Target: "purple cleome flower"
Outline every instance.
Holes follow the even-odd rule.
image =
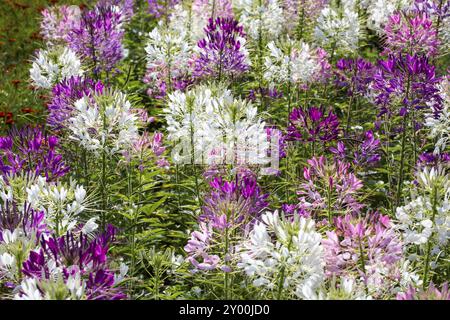
[[[148,4],[148,12],[153,16],[156,18],[159,18],[163,15],[167,15],[169,10],[174,7],[174,6],[180,2],[180,0],[163,0],[165,1],[157,0],[147,0]]]
[[[22,129],[13,129],[7,137],[0,137],[0,173],[6,178],[11,175],[22,173],[32,174],[45,176],[48,181],[53,181],[64,175],[69,171],[69,167],[66,165],[58,151],[59,138],[55,136],[45,134],[40,127],[26,127]]]
[[[324,107],[310,107],[306,112],[301,108],[294,108],[289,116],[290,124],[288,128],[287,139],[291,141],[312,142],[320,141],[324,142],[328,142],[336,139],[339,132],[339,121],[336,115],[329,111],[327,115]]]
[[[435,154],[431,152],[424,152],[419,156],[418,161],[416,167],[419,169],[423,167],[431,166],[432,167],[436,167],[440,165],[450,165],[450,154],[448,153]]]
[[[435,112],[439,112],[442,108],[442,98],[439,92],[438,85],[441,79],[435,75],[435,67],[429,64],[427,58],[423,57],[406,55],[407,56],[390,56],[386,61],[379,61],[379,66],[377,71],[374,76],[373,89],[375,96],[375,101],[380,108],[380,116],[386,113],[391,115],[397,111],[402,116],[410,112],[414,108],[417,110],[430,108]]]
[[[117,300],[126,298],[126,295],[119,288],[115,287],[114,273],[108,269],[107,260],[107,254],[110,243],[114,241],[115,232],[115,228],[109,225],[104,233],[97,235],[94,239],[90,240],[88,236],[81,233],[69,233],[59,238],[52,237],[41,239],[41,248],[36,251],[31,251],[28,259],[24,262],[22,271],[25,276],[41,279],[50,279],[55,268],[61,268],[64,276],[65,280],[74,272],[78,272],[86,282],[86,298],[89,300]]]
[[[372,63],[361,58],[356,59],[340,59],[336,64],[337,70],[335,73],[336,83],[338,87],[342,87],[346,89],[349,96],[356,94],[365,96],[369,90],[369,86],[373,79],[374,72],[376,70]]]
[[[385,28],[386,39],[385,40],[385,49],[383,53],[387,55],[400,53],[412,55],[420,55],[433,56],[438,53],[439,39],[438,41],[436,30],[431,19],[428,18],[426,14],[420,13],[410,16],[404,13],[397,13],[391,16],[390,16]]]
[[[207,26],[205,30],[207,37],[198,42],[198,46],[200,50],[199,56],[195,60],[194,70],[193,74],[195,78],[202,78],[209,77],[216,78],[220,80],[225,77],[237,77],[249,69],[247,61],[247,52],[242,48],[244,35],[243,28],[237,21],[232,18],[217,18],[214,20],[210,18]]]
[[[108,5],[103,6],[96,6],[94,9],[82,12],[80,25],[72,30],[69,34],[68,39],[69,46],[78,54],[92,65],[94,74],[98,74],[103,71],[110,72],[123,57],[122,42],[124,34],[122,27],[123,19],[121,13],[115,10],[114,6]]]
[[[399,300],[450,300],[450,292],[448,288],[448,282],[445,282],[442,286],[440,291],[432,282],[429,286],[426,291],[421,289],[417,289],[412,286],[410,286],[406,292],[402,292],[397,294],[396,299]]]
[[[134,15],[134,0],[99,0],[96,6],[99,7],[107,7],[116,6],[120,11],[122,17],[124,21],[129,22],[132,18]]]
[[[252,222],[252,220],[260,215],[260,213],[269,205],[266,201],[268,194],[263,194],[258,184],[254,175],[241,174],[237,174],[235,181],[229,181],[225,180],[221,177],[214,177],[210,182],[211,190],[209,194],[204,200],[203,213],[199,218],[200,221],[212,221],[212,226],[218,229],[222,229],[244,223]]]
[[[47,123],[55,129],[60,129],[64,128],[66,120],[71,117],[74,109],[74,102],[85,96],[90,96],[93,94],[101,94],[104,88],[103,84],[99,81],[96,82],[88,78],[72,77],[58,84],[53,88],[52,93],[53,94],[51,102],[48,106],[49,114],[47,118]]]
[[[338,217],[334,219],[334,223],[335,229],[326,233],[328,237],[322,241],[325,250],[326,272],[327,276],[331,277],[339,275],[349,275],[353,274],[362,277],[366,283],[374,281],[369,278],[376,276],[377,266],[381,266],[392,269],[391,271],[395,274],[396,269],[395,265],[402,257],[402,243],[395,231],[389,217],[376,213],[370,213],[364,218],[359,218],[349,214],[342,217]]]
[[[3,233],[6,229],[13,233],[15,229],[20,229],[26,237],[31,237],[32,234],[37,242],[41,235],[41,234],[48,233],[48,231],[44,222],[44,212],[33,210],[29,204],[25,204],[23,209],[19,209],[15,201],[5,201],[0,207],[0,243],[4,241],[3,237]]]
[[[337,159],[344,161],[348,159],[348,158],[352,159],[352,163],[361,167],[366,167],[375,164],[381,160],[381,155],[378,153],[380,149],[381,143],[379,139],[375,139],[373,132],[370,130],[364,133],[363,141],[357,141],[356,145],[352,149],[354,150],[353,155],[347,154],[347,148],[343,141],[339,141],[336,147],[330,147],[329,151],[335,155]]]
[[[327,216],[331,219],[331,215],[340,215],[348,213],[359,212],[363,205],[355,199],[359,191],[363,186],[362,181],[357,178],[350,170],[350,164],[339,160],[330,162],[323,156],[308,159],[308,166],[303,168],[303,180],[297,193],[299,196],[299,202],[297,209],[310,215],[316,217]]]
[[[187,260],[197,269],[206,271],[213,270],[217,268],[220,261],[220,257],[215,254],[210,254],[209,252],[211,248],[213,233],[213,229],[210,223],[199,223],[199,230],[191,233],[191,238],[188,242],[184,249],[188,254]]]

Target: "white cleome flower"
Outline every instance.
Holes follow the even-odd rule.
[[[17,271],[17,263],[15,257],[7,252],[3,252],[5,253],[0,254],[0,280],[4,278],[13,279]]]
[[[428,240],[432,233],[433,223],[427,218],[428,214],[431,210],[431,205],[428,198],[418,197],[404,206],[396,208],[396,218],[399,220],[398,227],[403,233],[403,240],[405,245],[410,244],[420,245],[427,243]]]
[[[16,300],[44,300],[44,299],[38,287],[38,283],[36,279],[34,278],[26,278],[21,282],[20,289],[21,293],[16,294],[14,298]]]
[[[264,291],[272,292],[275,297],[286,296],[290,297],[307,298],[306,293],[315,291],[322,283],[324,279],[324,270],[323,249],[321,243],[321,235],[315,231],[315,224],[313,220],[297,216],[291,220],[279,215],[276,211],[272,213],[268,212],[261,217],[262,221],[255,224],[246,241],[239,247],[241,259],[237,266],[244,270],[247,276],[251,278],[255,287],[259,287]]]
[[[384,35],[384,28],[390,16],[399,10],[407,9],[411,6],[410,0],[365,0],[360,3],[360,6],[366,10],[367,14],[367,27],[372,30],[376,32],[380,35]]]
[[[67,185],[61,183],[53,184],[48,183],[43,177],[38,177],[36,182],[26,189],[27,195],[27,201],[34,209],[45,212],[46,223],[61,235],[68,231],[72,230],[78,222],[77,218],[86,208],[86,192],[83,186],[79,185],[74,181]]]
[[[349,7],[344,6],[344,8],[339,9],[335,9],[331,7],[325,7],[321,12],[317,20],[317,24],[314,31],[314,36],[317,43],[322,47],[342,52],[355,52],[358,47],[358,43],[360,35],[360,24],[358,14],[351,6]]]
[[[71,139],[79,143],[82,147],[96,155],[105,152],[110,155],[121,153],[131,149],[133,145],[138,139],[139,135],[138,130],[138,119],[125,95],[120,92],[109,92],[93,97],[84,97],[75,102],[75,109],[74,116],[68,120],[68,127]]]
[[[447,246],[450,238],[450,185],[449,178],[442,167],[429,169],[425,167],[417,175],[416,179],[418,183],[417,190],[412,190],[412,198],[405,206],[396,208],[396,217],[398,221],[397,228],[403,232],[403,241],[406,246],[416,245],[423,249],[429,242],[433,245],[431,253],[436,256],[441,250]],[[417,197],[415,193],[421,193]]]
[[[450,49],[450,15],[447,14],[442,20],[441,25],[442,25],[440,33],[439,32],[441,42],[445,49]]]
[[[446,150],[450,137],[450,82],[448,79],[444,79],[440,85],[440,95],[443,100],[443,108],[437,115],[433,113],[428,114],[425,121],[425,126],[430,129],[429,136],[434,139],[437,139],[434,152],[436,155]]]
[[[30,70],[30,75],[33,85],[39,88],[50,89],[56,84],[63,80],[72,76],[83,76],[83,71],[81,67],[81,61],[71,49],[66,47],[64,48],[55,48],[50,51],[40,50],[32,64],[32,68]]]
[[[76,273],[69,274],[69,275],[65,283],[66,286],[72,300],[78,300],[82,298],[84,294],[86,284],[84,282],[81,277],[81,276],[80,272],[74,272]]]
[[[271,54],[265,58],[265,63],[266,71],[264,74],[264,78],[272,85],[276,83],[290,82],[294,84],[304,84],[312,81],[313,77],[320,67],[309,45],[303,42],[292,41],[288,39],[287,43],[281,48],[276,46],[274,42],[271,42],[267,45]]]
[[[274,40],[278,38],[282,31],[285,19],[282,8],[277,0],[239,0],[233,1],[233,5],[236,11],[239,12],[239,21],[244,27],[245,31],[250,38],[254,40],[264,39],[267,40]]]
[[[171,77],[175,77],[179,75],[175,73],[189,72],[189,62],[192,55],[193,49],[186,40],[187,39],[186,30],[174,30],[164,27],[161,23],[149,33],[149,39],[145,49],[147,54],[147,68],[151,70],[146,74],[154,80],[161,74],[160,68],[166,68]]]
[[[15,300],[78,300],[85,299],[86,280],[83,279],[79,271],[73,268],[69,268],[68,275],[65,275],[61,267],[56,267],[55,262],[51,260],[51,264],[48,264],[49,272],[49,278],[43,278],[39,279],[35,278],[24,278],[18,288],[18,292],[14,297]]]
[[[365,289],[365,285],[361,279],[357,279],[349,275],[347,276],[341,276],[337,279],[332,279],[330,284],[328,288],[324,285],[314,291],[307,287],[303,290],[303,295],[305,300],[372,300],[372,297],[366,293]]]
[[[178,35],[184,35],[187,45],[191,46],[195,46],[198,40],[204,37],[204,28],[206,25],[207,20],[203,19],[191,9],[187,10],[184,8],[182,4],[175,5],[171,14],[169,17],[167,28],[171,32]]]
[[[269,161],[267,156],[270,146],[264,128],[265,124],[257,117],[257,109],[249,102],[233,97],[230,90],[218,87],[199,86],[185,93],[177,92],[170,94],[168,106],[164,111],[166,116],[168,136],[168,141],[180,142],[179,147],[174,149],[173,157],[175,162],[182,163],[205,163],[210,164],[214,162],[263,164]],[[182,150],[184,155],[179,155]]]

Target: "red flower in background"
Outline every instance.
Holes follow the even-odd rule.
[[[6,124],[12,124],[14,123],[13,114],[12,112],[0,112],[0,119],[3,119],[3,121],[0,121],[0,122],[4,122]]]

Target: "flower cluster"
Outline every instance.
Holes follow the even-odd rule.
[[[357,201],[357,196],[359,191],[363,186],[361,181],[350,170],[349,164],[339,160],[330,163],[322,156],[308,160],[308,166],[304,167],[303,174],[304,181],[300,185],[300,187],[297,193],[300,197],[298,207],[309,215],[317,217],[328,216],[329,221],[335,215],[342,215],[348,213],[352,213],[359,212],[363,205]]]
[[[263,164],[267,162],[267,154],[270,146],[264,127],[264,123],[256,114],[256,107],[247,101],[234,98],[230,91],[221,87],[213,87],[199,86],[185,93],[177,91],[169,95],[169,107],[165,109],[168,133],[167,140],[183,142],[183,154],[175,154],[174,161],[188,163],[204,163],[208,164],[219,163],[236,163]]]
[[[203,213],[199,216],[200,221],[211,221],[214,228],[222,230],[232,225],[246,225],[261,214],[268,204],[266,201],[268,194],[263,194],[253,174],[236,174],[236,181],[225,181],[221,176],[213,178],[210,182],[211,191],[209,195],[204,198],[204,206],[201,208]]]
[[[39,127],[26,127],[19,130],[13,129],[8,136],[0,137],[0,172],[6,179],[15,175],[20,175],[43,176],[48,181],[53,181],[64,175],[68,172],[69,168],[63,160],[59,148],[59,140],[57,136],[45,134],[43,130]]]
[[[253,40],[260,41],[275,40],[281,33],[283,29],[283,21],[285,18],[283,15],[283,11],[278,0],[240,0],[232,2],[239,15],[239,19],[246,31],[249,37]]]
[[[29,258],[23,264],[23,273],[26,277],[22,281],[15,296],[16,300],[31,300],[64,299],[77,300],[85,299],[92,300],[119,300],[127,297],[118,286],[126,271],[126,267],[121,267],[121,274],[118,278],[108,267],[106,254],[110,243],[114,240],[114,230],[110,225],[104,234],[97,235],[92,241],[83,232],[77,233],[69,233],[60,237],[52,237],[42,240],[41,248],[30,252]]]
[[[337,9],[327,6],[321,12],[317,20],[317,25],[315,29],[315,38],[319,45],[325,48],[329,48],[333,51],[354,52],[358,49],[358,44],[360,36],[360,24],[358,14],[352,8],[348,7]]]
[[[193,49],[186,41],[186,34],[183,32],[178,34],[169,29],[164,30],[162,24],[152,30],[149,36],[149,41],[146,47],[147,59],[147,72],[144,78],[144,82],[150,86],[147,92],[148,95],[158,98],[164,97],[168,91],[185,89],[190,82],[191,66],[191,58],[193,53]]]
[[[385,28],[388,23],[391,16],[398,10],[408,10],[410,4],[410,0],[376,0],[374,1],[361,1],[361,6],[367,10],[367,27],[372,30],[381,35],[385,35]]]
[[[441,291],[432,283],[426,290],[418,290],[411,285],[406,292],[402,292],[397,294],[397,300],[450,300],[450,293],[448,289],[448,283],[443,284]]]
[[[450,184],[448,176],[443,166],[432,167],[426,166],[416,173],[417,177],[416,181],[417,187],[411,190],[411,198],[408,203],[401,207],[397,207],[396,212],[396,217],[398,221],[398,228],[402,231],[404,244],[409,248],[417,246],[424,252],[431,249],[427,254],[438,255],[448,243],[450,236],[449,232],[450,222],[450,207],[449,203],[450,189]],[[421,258],[413,249],[408,257],[412,262]]]
[[[336,74],[336,83],[339,87],[343,87],[347,90],[347,94],[351,96],[355,94],[359,94],[363,96],[368,95],[368,89],[373,79],[374,72],[376,71],[372,63],[363,59],[359,58],[360,59],[341,59],[335,64],[338,70]]]
[[[199,223],[198,230],[191,232],[191,237],[184,249],[188,253],[187,261],[191,263],[194,268],[194,271],[209,271],[217,269],[220,269],[226,272],[231,271],[224,260],[219,257],[218,253],[220,252],[221,236],[213,228],[211,223]],[[225,248],[227,255],[229,248]]]
[[[255,287],[262,288],[262,292],[267,291],[271,292],[274,298],[278,299],[287,298],[292,298],[291,294],[303,299],[305,293],[315,289],[321,284],[324,278],[324,271],[323,248],[321,244],[322,237],[315,229],[315,224],[313,220],[307,218],[296,216],[292,219],[288,218],[277,212],[267,212],[261,217],[261,221],[255,224],[246,241],[240,246],[240,261],[238,265],[252,281]]]
[[[48,43],[53,45],[58,44],[67,44],[67,38],[71,30],[75,28],[80,22],[81,11],[79,7],[73,6],[62,5],[60,6],[56,6],[50,7],[45,9],[41,12],[43,17],[41,23],[41,33],[44,39]]]
[[[270,42],[267,46],[270,51],[270,56],[265,56],[265,64],[266,70],[263,77],[273,86],[274,83],[282,83],[289,82],[297,85],[310,83],[320,70],[320,65],[318,62],[318,57],[306,42],[289,41],[286,47],[282,48],[277,47],[274,42]]]
[[[39,50],[30,70],[30,75],[33,85],[38,88],[49,89],[54,85],[63,80],[75,76],[82,76],[84,72],[81,66],[81,62],[74,51],[66,47],[56,47],[50,50],[52,51],[43,50]]]
[[[386,48],[384,54],[401,53],[412,55],[423,55],[432,56],[437,54],[438,43],[437,34],[432,22],[425,14],[421,14],[410,17],[398,13],[390,16],[385,28],[386,39],[385,44]]]
[[[74,104],[76,101],[86,96],[91,96],[94,94],[101,94],[104,87],[101,81],[95,81],[89,78],[71,77],[55,85],[52,90],[52,99],[48,106],[49,114],[47,118],[47,123],[52,127],[56,129],[61,129],[67,126],[67,120],[72,116],[75,109]]]
[[[75,228],[77,224],[77,218],[86,208],[86,191],[83,186],[77,184],[73,181],[68,186],[59,182],[55,184],[48,184],[43,178],[39,178],[26,189],[27,195],[27,202],[32,207],[45,213],[45,219],[46,223],[54,232],[58,236]],[[94,223],[94,218],[90,223]]]
[[[74,103],[75,109],[72,116],[67,121],[71,139],[77,142],[88,151],[97,154],[104,152],[108,154],[116,154],[129,150],[138,138],[138,119],[125,95],[122,92],[110,91],[100,95],[96,95],[92,97],[85,96]]]
[[[51,0],[52,6],[25,11],[30,6],[7,1],[5,25],[27,18],[27,28],[11,28],[0,40],[4,69],[0,93],[0,299],[34,300],[205,299],[397,300],[449,299],[450,181],[450,92],[449,79],[450,0],[159,0],[98,0],[76,6]],[[29,86],[21,76],[21,58],[32,57],[29,66]]]
[[[90,63],[95,73],[97,74],[103,71],[110,72],[123,57],[124,55],[122,44],[122,39],[124,35],[123,27],[124,19],[120,11],[117,11],[115,6],[104,6],[100,5],[91,10],[82,12],[79,25],[72,29],[68,36],[68,41],[70,48]]]
[[[116,10],[120,11],[123,21],[128,23],[133,17],[135,13],[134,11],[135,1],[133,0],[100,0],[96,3],[97,7],[115,7],[115,11]]]
[[[39,237],[46,232],[46,227],[44,221],[44,214],[33,209],[29,206],[21,208],[12,201],[6,200],[0,206],[0,281],[7,283],[10,288],[14,288],[17,283],[20,279],[22,264],[28,255],[37,245]]]
[[[379,61],[379,67],[374,76],[374,80],[372,84],[372,88],[376,103],[380,106],[380,115],[385,113],[392,114],[396,111],[401,115],[409,114],[414,109],[418,110],[423,109],[430,108],[434,111],[442,109],[442,98],[439,93],[438,83],[440,79],[435,74],[435,67],[431,65],[426,57],[406,55],[397,57],[391,55],[386,61]]]
[[[386,286],[391,281],[399,280],[398,278],[396,264],[402,259],[402,244],[398,234],[396,233],[393,225],[388,217],[375,213],[371,213],[365,218],[355,218],[351,213],[342,217],[338,217],[334,220],[335,230],[327,232],[327,238],[323,240],[323,244],[325,253],[326,269],[326,274],[330,277],[338,275],[354,276],[362,280],[371,295],[380,295],[387,288],[392,290],[392,284]]]
[[[95,216],[85,220],[88,199],[86,189],[72,180],[69,185],[60,180],[70,170],[57,152],[58,138],[44,134],[39,127],[13,131],[7,136],[1,138],[2,151],[9,162],[2,161],[2,171],[0,171],[0,280],[7,288],[11,289],[15,299],[39,300],[46,299],[122,299],[127,296],[117,287],[126,272],[126,266],[121,267],[121,275],[117,276],[106,264],[108,244],[113,238],[115,231],[110,227],[105,234],[92,237],[98,227]]]
[[[194,77],[199,78],[207,77],[216,78],[220,81],[224,77],[236,77],[248,70],[250,62],[248,57],[248,53],[245,47],[245,35],[242,28],[237,21],[232,18],[218,18],[214,19],[210,18],[208,24],[205,29],[206,37],[198,42],[198,55],[194,63],[195,64],[193,73]]]
[[[329,111],[327,115],[324,107],[310,107],[306,112],[301,108],[296,108],[290,113],[289,117],[290,123],[287,136],[288,140],[307,142],[327,142],[335,140],[337,138],[339,131],[339,121],[336,115]]]

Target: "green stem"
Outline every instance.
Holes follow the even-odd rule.
[[[107,206],[106,201],[107,203],[106,196],[106,152],[107,151],[103,150],[102,155],[102,176],[101,180],[102,180],[101,184],[102,204],[102,227],[105,228],[106,226],[106,208]]]
[[[389,158],[390,152],[389,154],[390,146],[390,130],[388,127],[388,119],[386,114],[384,124],[386,140],[386,160],[388,181],[389,190],[392,190],[392,184],[391,165],[391,159]],[[392,197],[388,197],[389,207],[391,211],[392,209]]]
[[[288,85],[287,89],[288,99],[288,110],[286,122],[286,127],[290,126],[289,125],[289,118],[291,111],[291,69],[290,64],[291,66],[291,61],[289,60],[288,67]],[[290,181],[289,168],[289,154],[287,154],[286,157],[286,181]],[[286,197],[286,201],[289,202],[290,195],[289,188],[288,184],[287,183],[285,189]],[[291,54],[291,44],[289,44],[289,47],[288,54],[290,60]]]
[[[304,27],[305,10],[303,6],[302,5],[301,12],[299,21],[298,30],[298,39],[301,40],[303,39]]]
[[[404,176],[404,167],[405,155],[406,139],[407,123],[408,117],[408,113],[404,115],[403,124],[402,140],[401,151],[400,167],[399,172],[399,177],[397,189],[396,202],[397,207],[400,203],[401,198],[402,194],[402,187]],[[405,101],[409,101],[409,94],[411,82],[411,75],[408,75],[407,84],[405,95]]]
[[[136,243],[135,239],[137,218],[139,214],[139,207],[136,208],[136,210],[133,210],[132,222],[131,239],[131,260],[130,275],[133,276],[135,272],[136,260]],[[132,196],[133,192],[132,187],[132,168],[130,162],[129,166],[128,193],[130,203],[129,206],[132,211]],[[140,188],[138,197],[140,197],[142,191],[141,184],[142,177],[142,173],[140,170],[139,177],[139,188]],[[131,294],[133,293],[134,283],[133,279],[130,283],[130,290]],[[140,198],[138,201],[138,207],[140,202]],[[142,150],[141,152],[141,159],[142,157]]]
[[[332,216],[331,199],[331,184],[332,183],[328,182],[328,186],[327,203],[328,215],[328,219],[331,226],[332,223]]]
[[[83,161],[84,177],[85,183],[88,188],[90,185],[90,180],[88,172],[88,164],[87,153],[85,149],[83,149],[82,158],[83,156]]]
[[[259,15],[259,20],[260,22],[258,28],[258,76],[259,92],[261,99],[260,97],[261,110],[263,110],[263,104],[264,96],[262,91],[263,75],[263,54],[262,23],[262,12],[260,12]],[[262,0],[260,0],[259,3],[260,7],[262,4]]]
[[[428,284],[429,267],[430,261],[432,242],[432,234],[431,234],[427,242],[427,247],[425,259],[424,273],[423,276],[423,289],[425,290]],[[432,209],[432,216],[431,218],[432,224],[434,227],[435,216],[436,218],[437,212],[437,207],[438,193],[437,186],[434,186],[433,189],[432,196],[433,200]]]
[[[279,283],[278,282],[278,287],[277,300],[281,300],[283,291],[283,287],[285,278],[286,267],[284,264],[281,269]],[[291,234],[290,237],[288,245],[288,251],[290,251],[292,243],[293,237]]]
[[[350,128],[351,116],[352,111],[353,103],[355,92],[355,81],[353,78],[352,85],[352,90],[348,107],[347,111],[346,128],[345,132],[345,136],[347,136]],[[357,74],[357,59],[355,59],[354,66],[354,78],[356,78]]]
[[[357,237],[359,238],[359,245],[360,257],[361,267],[364,274],[365,276],[366,274],[366,264],[365,260],[364,251],[362,246],[362,242],[361,237]],[[366,284],[365,286],[366,294],[368,291],[367,285]]]
[[[106,226],[106,220],[107,220],[106,216],[107,212],[106,213],[107,203],[107,188],[106,183],[107,185],[106,178],[107,180],[106,173],[107,163],[105,145],[103,145],[102,148],[102,157],[101,178],[101,184],[102,206],[102,228],[104,229]],[[102,110],[103,124],[103,129],[105,133],[106,131],[106,126],[107,128],[105,110]]]
[[[213,0],[212,8],[211,17],[213,20],[214,20],[216,8],[216,0]]]
[[[224,294],[225,300],[228,300],[229,298],[228,294],[229,278],[228,272],[224,272]],[[224,260],[226,257],[228,252],[229,242],[228,231],[229,231],[227,226],[225,229],[225,245],[224,256]]]
[[[191,146],[191,159],[194,172],[195,191],[199,208],[202,211],[201,201],[200,196],[199,185],[197,167],[195,161],[196,163],[194,140],[194,127],[192,122],[192,120],[190,124]]]
[[[411,124],[413,136],[412,142],[413,150],[414,164],[418,163],[417,162],[417,136],[415,122],[415,110],[416,109],[412,108],[412,115]]]
[[[440,26],[442,21],[442,15],[441,13],[443,4],[443,0],[441,0],[439,1],[438,12],[438,18],[436,24],[436,39],[439,39]]]
[[[179,185],[179,166],[180,165],[176,164],[175,169],[176,169],[175,174],[176,183],[177,199],[177,205],[178,213],[180,213],[181,204],[180,199],[181,197]]]
[[[407,115],[405,115],[403,121],[403,129],[401,147],[401,154],[399,172],[399,176],[397,188],[396,201],[396,205],[399,206],[402,194],[402,187],[404,176],[404,165],[405,155],[406,139],[406,135],[407,129],[406,131],[407,121]]]

